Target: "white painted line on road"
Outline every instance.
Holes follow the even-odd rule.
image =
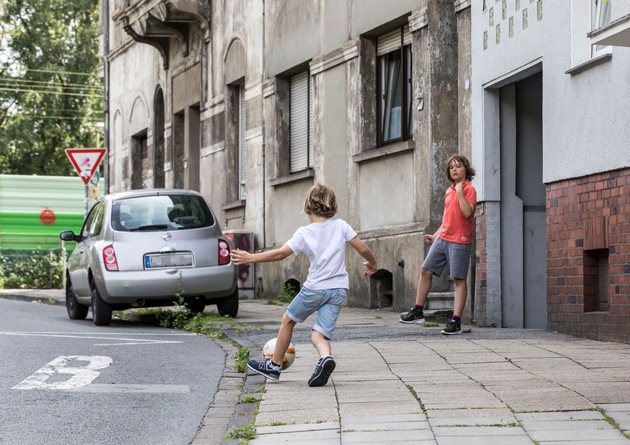
[[[53,360],[19,383],[12,388],[20,390],[43,389],[50,390],[69,389],[88,385],[101,373],[96,370],[107,368],[112,362],[112,358],[104,356],[60,356]],[[51,383],[46,381],[57,374],[70,374],[71,377],[63,381],[58,381]]]
[[[171,393],[184,394],[190,392],[190,386],[186,385],[166,385],[160,384],[152,385],[130,384],[92,384],[87,386],[72,388],[68,390],[72,392],[93,393]]]
[[[95,346],[129,345],[139,345],[170,344],[183,343],[182,341],[168,340],[161,340],[130,338],[120,338],[101,336],[90,336],[69,334],[49,333],[41,333],[9,332],[0,332],[0,335],[15,336],[49,337],[56,338],[72,338],[98,340],[110,340],[118,342],[116,343],[96,343]],[[196,334],[188,334],[192,336]]]

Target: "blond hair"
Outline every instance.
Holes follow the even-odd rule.
[[[304,211],[308,216],[310,214],[327,218],[332,218],[337,212],[337,205],[335,193],[331,187],[318,183],[311,187],[307,193],[304,205]]]

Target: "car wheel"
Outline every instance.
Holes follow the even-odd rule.
[[[112,318],[112,307],[104,301],[101,297],[95,284],[92,282],[91,298],[92,296],[92,309],[93,319],[94,325],[99,326],[107,326],[111,324]]]
[[[237,317],[239,305],[239,301],[238,288],[232,295],[228,297],[217,302],[217,308],[220,315],[227,315],[233,318]]]
[[[195,299],[186,301],[186,305],[193,315],[195,315],[204,311],[206,305],[205,303],[205,299],[203,298],[198,298],[200,299]]]
[[[89,310],[88,306],[81,305],[77,300],[74,293],[71,281],[68,278],[66,286],[66,306],[68,315],[70,319],[75,320],[84,320],[87,316]]]

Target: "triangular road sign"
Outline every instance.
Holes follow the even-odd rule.
[[[107,149],[101,148],[82,149],[76,148],[71,149],[66,149],[65,152],[79,176],[87,187],[92,176],[97,170],[102,159]]]

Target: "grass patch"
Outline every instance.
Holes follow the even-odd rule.
[[[279,295],[274,298],[268,300],[266,304],[275,305],[282,305],[290,303],[300,290],[296,289],[292,284],[286,283],[282,288]]]
[[[423,326],[428,328],[431,327],[438,327],[442,324],[434,322],[433,322],[425,322],[423,325]]]
[[[254,403],[258,403],[262,401],[262,400],[263,399],[250,396],[243,396],[238,402],[238,404]]]
[[[226,435],[224,438],[226,440],[240,440],[240,445],[245,445],[249,443],[249,440],[255,439],[257,436],[256,430],[253,424],[248,423],[241,426],[232,428]]]
[[[596,410],[600,412],[603,416],[605,421],[609,423],[611,425],[625,437],[630,440],[630,435],[623,431],[620,427],[617,421],[611,417],[606,413],[606,411],[601,408],[596,408]]]
[[[250,355],[250,350],[246,347],[240,346],[235,356],[235,363],[237,371],[242,373],[246,371],[247,367],[247,363],[249,359]]]

